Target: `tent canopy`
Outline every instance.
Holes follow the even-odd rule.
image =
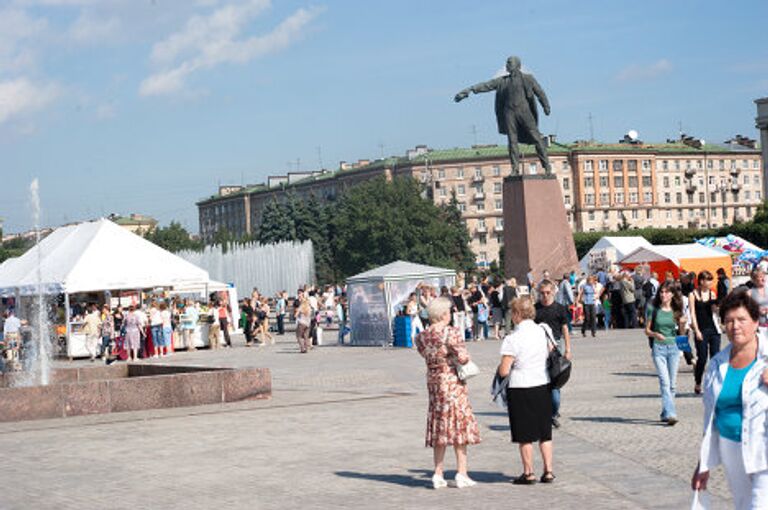
[[[347,279],[347,283],[352,283],[375,282],[405,280],[430,278],[455,277],[456,273],[454,270],[425,265],[402,261],[397,261],[351,277]]]
[[[659,245],[638,248],[619,261],[622,266],[632,268],[642,263],[648,263],[652,270],[662,275],[665,271],[671,271],[676,277],[682,271],[692,271],[696,273],[707,270],[714,274],[718,268],[723,268],[728,276],[731,277],[732,265],[731,257],[726,253],[720,250],[704,246],[698,243],[678,245]]]
[[[589,268],[590,257],[592,253],[609,248],[614,250],[617,262],[638,248],[652,246],[651,243],[641,236],[604,236],[598,240],[579,262],[581,270],[587,271]]]
[[[0,293],[18,293],[25,295],[37,293],[38,273],[45,293],[74,293],[91,291],[203,285],[210,280],[207,272],[135,234],[106,219],[60,227],[23,255],[0,266]]]

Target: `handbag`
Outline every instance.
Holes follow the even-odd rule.
[[[677,335],[675,338],[676,344],[679,350],[683,352],[691,353],[691,347],[689,341],[688,335]]]
[[[548,355],[547,362],[547,369],[552,387],[557,389],[561,388],[567,383],[570,378],[572,367],[571,361],[561,354],[548,328],[542,326],[548,341],[548,345],[552,347]]]
[[[470,359],[467,363],[463,364],[457,364],[456,369],[458,378],[462,381],[465,381],[472,377],[477,376],[480,372],[480,367],[471,360]],[[448,332],[446,327],[443,331],[443,335],[442,339],[444,344],[446,343],[447,339]]]

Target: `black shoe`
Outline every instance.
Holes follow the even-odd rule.
[[[557,429],[559,429],[561,425],[557,417],[553,417],[552,420],[552,426]]]
[[[542,483],[553,483],[556,477],[555,476],[551,471],[547,471],[542,474],[542,475],[539,480]]]
[[[532,473],[527,474],[523,473],[518,478],[513,479],[512,483],[516,485],[531,485],[536,483],[536,476]]]

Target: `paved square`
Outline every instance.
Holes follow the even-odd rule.
[[[682,363],[678,383],[679,425],[670,428],[658,422],[660,407],[657,382],[646,341],[640,330],[599,333],[597,340],[574,335],[574,375],[563,392],[562,427],[554,433],[556,484],[519,487],[508,482],[522,471],[516,447],[510,443],[506,413],[489,402],[490,377],[498,361],[499,342],[491,341],[469,345],[472,355],[485,372],[471,381],[471,399],[481,426],[483,443],[470,449],[470,475],[481,483],[473,489],[428,490],[432,450],[423,447],[427,403],[423,361],[414,350],[327,346],[301,356],[292,336],[281,337],[275,346],[178,353],[166,362],[232,366],[263,366],[273,369],[273,399],[222,405],[0,424],[1,474],[0,509],[128,509],[439,508],[504,508],[524,504],[531,507],[601,509],[690,508],[688,481],[696,462],[701,430],[702,404],[694,394],[691,368]],[[728,493],[721,471],[713,475],[714,508],[728,508]],[[455,465],[449,451],[447,469]]]

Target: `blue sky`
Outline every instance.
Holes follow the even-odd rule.
[[[660,141],[677,136],[678,129],[716,143],[738,133],[756,138],[754,98],[768,96],[768,48],[765,44],[768,1],[748,0],[731,7],[715,1],[537,1],[189,0],[0,0],[0,212],[7,233],[31,228],[28,188],[34,176],[40,179],[44,224],[52,226],[113,213],[146,213],[166,224],[175,218],[192,231],[198,231],[195,201],[216,191],[218,183],[261,183],[267,175],[296,169],[335,168],[340,161],[400,154],[418,143],[441,149],[478,143],[505,143],[495,130],[492,95],[485,94],[454,105],[451,97],[465,86],[491,78],[500,71],[508,55],[520,55],[526,70],[533,72],[549,96],[553,115],[543,118],[540,129],[565,141],[588,138],[591,113],[595,139],[614,142],[632,128],[646,141]]]

